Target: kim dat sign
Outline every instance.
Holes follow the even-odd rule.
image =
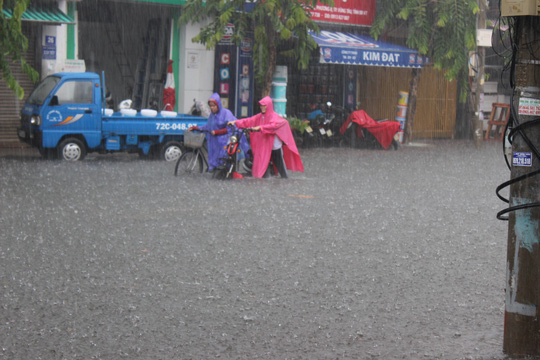
[[[419,55],[416,51],[403,46],[377,41],[367,36],[347,33],[324,31],[319,34],[309,33],[319,45],[321,56],[320,63],[329,63],[359,65],[381,66],[392,67],[405,67],[420,68],[428,61],[424,57]]]
[[[366,51],[364,52],[363,53],[363,60],[366,61],[373,61],[384,62],[392,64],[399,63],[401,54],[399,53],[376,52],[374,52]]]

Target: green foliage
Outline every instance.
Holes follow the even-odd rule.
[[[298,117],[292,116],[291,116],[286,117],[286,118],[290,125],[291,129],[296,130],[303,134],[305,130],[309,127],[309,122],[296,118]]]
[[[14,77],[11,68],[12,64],[19,63],[23,72],[25,72],[33,82],[37,82],[39,75],[22,57],[23,52],[27,50],[28,46],[28,39],[23,35],[21,25],[21,17],[29,4],[29,0],[0,0],[0,7],[13,15],[9,18],[2,11],[0,14],[0,49],[3,49],[0,53],[0,67],[3,79],[6,84],[21,101],[24,96],[24,91],[18,82]]]
[[[375,38],[380,37],[383,31],[405,25],[408,29],[407,38],[407,45],[412,48],[417,49],[419,53],[428,56],[436,68],[444,71],[448,80],[458,79],[468,85],[468,53],[476,47],[476,15],[480,9],[476,0],[440,0],[436,1],[420,0],[381,0],[370,34]],[[469,90],[464,86],[465,91]]]
[[[258,1],[251,12],[244,12],[245,0],[188,0],[180,17],[179,24],[196,23],[209,19],[208,25],[202,27],[199,34],[192,39],[192,41],[205,44],[208,49],[214,48],[222,38],[226,27],[229,23],[235,25],[232,40],[238,44],[246,36],[248,31],[253,30],[255,40],[253,49],[256,81],[263,86],[270,84],[275,66],[278,48],[283,49],[281,54],[293,58],[301,69],[307,68],[312,51],[318,46],[308,34],[309,30],[318,32],[320,28],[310,19],[310,11],[319,3],[333,6],[333,0],[309,0],[305,1],[293,0],[272,0]]]

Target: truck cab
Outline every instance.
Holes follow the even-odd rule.
[[[100,80],[98,75],[93,73],[60,73],[49,76],[39,83],[27,100],[21,112],[21,127],[19,131],[19,138],[24,141],[38,148],[43,155],[49,155],[56,150],[61,140],[68,134],[84,143],[90,148],[99,145],[101,141],[101,109]]]

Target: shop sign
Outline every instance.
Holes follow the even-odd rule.
[[[230,24],[226,28],[223,38],[217,45],[215,49],[214,84],[214,91],[218,92],[221,98],[223,106],[229,109],[235,114],[237,118],[251,116],[253,112],[252,108],[254,83],[253,72],[253,34],[249,33],[245,38],[243,38],[238,46],[231,41],[232,36],[234,32],[234,26]]]
[[[311,19],[315,21],[335,23],[355,25],[371,26],[375,15],[376,7],[376,0],[334,0],[334,7],[320,4],[315,7],[315,9],[311,11]]]
[[[412,67],[421,68],[428,60],[417,53],[417,51],[398,45],[377,41],[367,36],[348,33],[325,31],[321,31],[319,35],[311,32],[309,33],[319,45],[321,54],[320,63],[349,64],[394,67]]]

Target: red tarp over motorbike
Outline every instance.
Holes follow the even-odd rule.
[[[400,123],[396,121],[388,121],[378,122],[374,120],[363,110],[361,110],[352,112],[339,130],[342,136],[350,125],[351,121],[359,125],[356,129],[356,133],[359,138],[362,138],[362,129],[366,129],[374,136],[384,149],[388,149],[391,144],[395,134],[400,130]]]
[[[173,61],[169,59],[167,76],[165,86],[164,85],[163,98],[164,110],[170,111],[174,111],[176,100],[175,86],[174,75],[172,65]]]

